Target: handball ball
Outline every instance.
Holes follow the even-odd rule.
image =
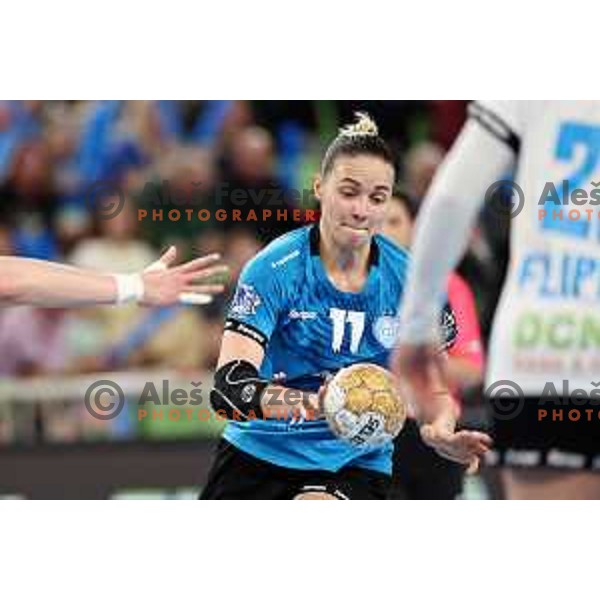
[[[328,384],[323,401],[324,413],[331,429],[336,436],[356,446],[375,446],[383,444],[397,436],[403,427],[407,414],[406,404],[400,396],[393,375],[385,369],[376,365],[367,363],[359,363],[340,370]]]

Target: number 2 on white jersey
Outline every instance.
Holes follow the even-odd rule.
[[[580,161],[580,165],[573,170],[568,179],[571,189],[588,184],[600,160],[600,127],[588,124],[575,122],[566,122],[561,125],[553,157],[559,162],[574,162],[577,157]],[[589,237],[590,233],[590,222],[585,220],[573,221],[555,220],[550,207],[542,222],[542,229],[554,230],[563,234],[581,238]],[[560,190],[560,184],[555,185]]]
[[[365,321],[365,312],[349,311],[331,307],[329,315],[333,323],[332,350],[336,353],[340,352],[345,334],[346,323],[349,323],[351,328],[350,351],[354,354],[358,351],[359,345],[364,331]]]

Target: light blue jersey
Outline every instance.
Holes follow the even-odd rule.
[[[319,254],[319,226],[309,226],[294,231],[275,240],[255,256],[244,268],[228,313],[226,328],[248,336],[265,346],[265,357],[259,372],[262,378],[271,379],[276,374],[285,373],[284,387],[316,392],[326,376],[354,363],[370,362],[386,367],[397,333],[397,310],[404,286],[408,259],[407,252],[383,236],[377,235],[372,240],[368,276],[362,291],[357,293],[339,291],[328,278]],[[335,437],[324,420],[298,422],[273,419],[257,419],[244,422],[230,421],[223,436],[241,450],[258,458],[286,468],[337,471],[346,465],[391,474],[392,443],[376,448],[359,448]]]

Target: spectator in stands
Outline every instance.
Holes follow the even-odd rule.
[[[65,103],[59,103],[47,111],[47,120],[44,132],[44,136],[53,168],[55,185],[62,203],[76,200],[76,196],[79,192],[80,178],[77,162],[77,155],[81,126],[81,110],[74,106],[70,106]]]
[[[143,267],[156,259],[156,254],[149,244],[138,236],[138,222],[136,209],[131,199],[125,198],[120,212],[111,218],[101,218],[102,206],[97,207],[96,227],[98,235],[93,238],[87,239],[77,246],[70,258],[70,262],[80,267],[109,271],[116,271],[125,273],[142,271]],[[101,199],[100,203],[120,202],[117,195]]]
[[[189,145],[175,145],[170,148],[151,169],[147,170],[144,177],[135,181],[135,185],[128,188],[138,199],[138,207],[147,211],[147,215],[140,221],[141,229],[145,237],[156,246],[164,247],[172,244],[190,249],[198,235],[216,228],[218,224],[214,216],[215,209],[214,190],[216,178],[216,170],[213,153],[207,149]],[[203,221],[198,218],[198,212],[202,209],[207,209],[213,217],[209,221]],[[180,216],[177,220],[168,218],[170,210],[176,210]],[[157,219],[153,218],[153,210],[158,210]],[[192,210],[189,218],[187,210]]]
[[[284,232],[294,228],[289,213],[286,220],[278,219],[277,210],[287,210],[284,191],[275,174],[275,163],[276,157],[274,144],[271,134],[265,129],[254,126],[243,129],[232,141],[225,162],[221,184],[217,192],[217,204],[231,215],[233,210],[239,211],[242,221],[236,223],[229,217],[224,226],[227,231],[246,228],[254,232],[264,241],[269,241]],[[262,220],[259,215],[257,221],[246,221],[251,210],[261,213],[263,209],[270,209],[274,212],[269,220]]]
[[[442,147],[432,142],[426,141],[413,146],[406,155],[404,162],[404,167],[406,186],[407,190],[410,195],[418,200],[423,198],[437,169],[441,163],[445,153]]]
[[[245,264],[259,252],[262,246],[261,242],[249,231],[243,228],[231,232],[227,237],[227,243],[223,257],[224,261],[228,266],[230,275],[231,287],[233,288]]]
[[[67,339],[66,319],[67,313],[62,309],[50,309],[22,306],[6,308],[0,313],[0,375],[18,376],[26,376],[65,373],[70,365],[70,357]]]
[[[13,238],[17,253],[35,258],[52,259],[56,257],[56,242],[52,229],[53,219],[58,203],[58,199],[54,185],[52,164],[45,144],[39,141],[24,144],[15,153],[5,182],[0,189],[0,214],[11,221],[13,229]]]
[[[204,143],[210,143],[215,150],[221,153],[225,154],[242,131],[252,126],[255,121],[251,105],[246,101],[215,101],[208,103],[209,107],[205,107],[205,112],[201,117],[206,124],[206,117],[209,113],[206,108],[211,108],[213,126],[215,133],[214,137],[205,138]]]

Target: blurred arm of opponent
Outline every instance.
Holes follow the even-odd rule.
[[[95,304],[115,304],[135,301],[147,306],[164,306],[180,302],[189,303],[204,303],[210,300],[211,295],[222,292],[224,288],[221,284],[202,283],[208,278],[225,272],[228,268],[217,264],[220,258],[217,254],[201,257],[177,266],[172,266],[176,258],[176,250],[173,245],[160,258],[141,273],[128,275],[105,274],[52,262],[15,257],[0,257],[0,304],[23,304],[47,307],[71,307]]]
[[[391,369],[402,381],[421,421],[425,423],[421,433],[424,441],[446,457],[476,468],[479,458],[489,447],[491,439],[483,433],[467,431],[455,432],[456,412],[448,396],[436,394],[441,379],[445,379],[444,359],[437,350],[439,314],[443,303],[448,276],[458,263],[468,244],[470,230],[477,217],[489,186],[505,175],[515,161],[515,150],[494,131],[490,130],[490,123],[469,119],[436,175],[427,194],[417,220],[407,287],[400,312],[399,343],[392,356]]]

